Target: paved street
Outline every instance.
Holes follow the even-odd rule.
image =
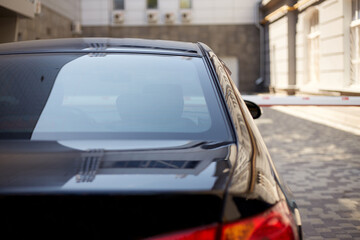
[[[264,112],[263,116],[256,121],[272,156],[279,171],[292,190],[297,200],[302,217],[305,239],[360,239],[360,136],[355,134],[286,114],[271,108],[263,108]]]

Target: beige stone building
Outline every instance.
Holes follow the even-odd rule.
[[[265,83],[275,92],[285,91],[289,93],[302,92],[316,94],[343,95],[360,95],[360,0],[262,0],[260,7],[262,15],[261,20],[264,26],[262,61],[265,66],[264,75]]]

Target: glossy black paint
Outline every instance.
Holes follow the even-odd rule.
[[[142,54],[152,53],[168,55],[193,56],[200,56],[200,50],[196,44],[183,42],[159,40],[131,39],[99,38],[85,38],[79,39],[74,38],[70,39],[65,39],[43,40],[29,41],[0,44],[0,55],[30,54],[37,53],[51,54],[56,53],[130,53]]]
[[[258,105],[253,102],[246,100],[244,100],[245,103],[249,111],[253,118],[254,119],[260,118],[262,114],[262,110],[261,109]]]
[[[171,144],[157,143],[135,143],[133,149],[119,142],[112,143],[101,141],[91,142],[81,141],[77,142],[29,141],[0,140],[0,210],[6,218],[2,218],[1,223],[6,232],[16,231],[20,226],[31,235],[39,234],[38,225],[43,226],[42,231],[70,233],[81,232],[87,235],[106,233],[118,233],[121,239],[136,239],[223,222],[230,222],[261,213],[282,200],[287,201],[290,209],[295,212],[296,205],[291,194],[278,174],[259,132],[241,96],[212,50],[203,44],[179,43],[161,41],[97,39],[70,39],[0,45],[0,55],[63,52],[133,52],[145,54],[167,54],[202,57],[214,82],[217,91],[221,96],[223,106],[227,111],[227,119],[231,124],[235,142],[197,142],[191,141]],[[97,174],[85,171],[82,166],[95,158],[101,159]],[[113,187],[108,189],[104,183],[96,183],[104,174]],[[122,188],[120,182],[132,187]],[[134,183],[134,176],[141,180]],[[119,184],[116,176],[121,176]]]
[[[4,234],[10,233],[13,238],[25,233],[29,236],[43,237],[53,235],[68,237],[80,235],[82,237],[107,236],[116,237],[120,239],[140,239],[164,233],[212,224],[221,220],[222,199],[221,194],[216,195],[212,192],[199,194],[194,193],[188,194],[121,194],[111,195],[107,194],[85,195],[51,195],[47,194],[0,196],[1,203],[0,208],[2,215],[0,222]]]
[[[210,48],[202,43],[199,44],[203,50],[203,54],[207,60],[207,64],[220,88],[225,102],[237,136],[237,153],[230,156],[230,161],[235,162],[229,185],[225,196],[225,200],[223,222],[232,221],[244,217],[241,207],[237,202],[244,202],[248,201],[245,206],[247,205],[252,209],[258,209],[260,212],[281,201],[286,201],[298,226],[298,231],[299,239],[302,239],[302,230],[299,212],[293,196],[286,184],[278,174],[259,131],[247,106],[231,79],[228,73],[221,64],[223,64],[216,56]],[[240,158],[237,154],[244,152],[240,149],[246,144],[251,144],[251,156],[248,158],[244,157]],[[249,139],[245,138],[246,132],[241,126],[245,126],[249,135]],[[235,112],[240,109],[242,118]],[[256,202],[256,207],[250,205]],[[251,211],[248,216],[255,214]],[[242,140],[248,139],[247,143]]]
[[[228,160],[229,151],[233,144],[228,142],[189,142],[174,141],[172,145],[159,140],[155,145],[153,141],[133,141],[134,150],[126,141],[99,141],[88,143],[81,141],[61,141],[57,142],[47,141],[0,141],[0,194],[22,193],[35,194],[47,192],[52,194],[81,193],[87,194],[101,193],[118,194],[124,192],[140,193],[145,192],[159,193],[180,191],[185,192],[190,191],[205,192],[216,191],[221,192],[225,190],[231,166]],[[99,164],[96,169],[96,173],[86,169],[92,162],[94,158],[99,158]],[[102,151],[90,150],[92,145],[101,146]]]

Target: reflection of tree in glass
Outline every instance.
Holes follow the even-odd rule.
[[[150,9],[156,9],[158,5],[158,1],[156,0],[147,0],[147,8]]]

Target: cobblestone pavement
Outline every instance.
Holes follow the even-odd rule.
[[[278,170],[293,192],[299,206],[303,224],[304,239],[360,239],[360,136],[356,135],[289,115],[270,108],[263,108],[264,112],[263,116],[256,121]]]

